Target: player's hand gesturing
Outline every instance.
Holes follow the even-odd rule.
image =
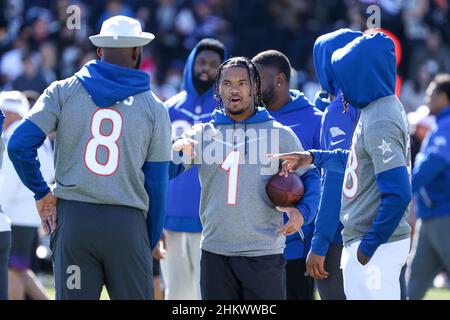
[[[190,158],[193,159],[196,157],[196,153],[194,149],[194,148],[198,143],[198,142],[192,139],[188,138],[180,138],[175,141],[172,146],[172,149],[177,152],[182,151],[184,156],[185,155],[190,155]]]
[[[37,201],[36,200],[36,205],[41,221],[43,227],[45,232],[48,233],[54,232],[56,229],[57,218],[56,207],[57,198],[53,194],[51,190],[45,197]]]
[[[289,220],[286,224],[281,226],[278,228],[278,232],[286,236],[294,234],[296,232],[298,232],[303,225],[304,224],[304,220],[303,216],[297,208],[293,207],[278,207],[277,205],[276,209],[281,212],[285,212],[288,216]]]
[[[289,172],[293,172],[300,168],[300,167],[304,167],[309,165],[313,163],[313,158],[310,152],[306,151],[297,152],[278,154],[269,154],[268,157],[273,158],[278,158],[282,160],[285,160],[282,165],[282,169],[279,174],[287,177]]]

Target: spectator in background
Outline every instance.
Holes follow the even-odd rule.
[[[450,68],[449,58],[450,54],[447,48],[442,42],[442,37],[441,33],[437,30],[430,30],[427,35],[425,42],[425,45],[417,45],[412,52],[412,55],[410,63],[409,76],[413,76],[417,74],[417,69],[425,63],[427,63],[428,71],[432,74],[436,74],[439,72],[449,72]]]
[[[32,90],[39,92],[43,92],[49,83],[47,82],[41,69],[36,63],[33,59],[30,52],[25,51],[22,57],[23,69],[23,73],[12,82],[12,88],[19,91]]]
[[[124,4],[122,0],[107,0],[105,5],[105,9],[98,19],[96,26],[96,31],[100,31],[103,22],[111,17],[119,15],[126,16],[133,18],[134,17],[134,13],[132,9],[129,5],[125,4]]]
[[[400,99],[402,102],[407,113],[414,111],[421,105],[425,102],[425,95],[426,89],[433,77],[434,67],[433,63],[429,61],[430,62],[424,62],[417,70],[416,68],[416,73],[413,78],[407,79],[404,83],[401,90]]]
[[[58,62],[58,59],[55,45],[51,42],[46,42],[41,45],[39,49],[41,72],[44,78],[46,83],[50,83],[57,80],[56,75],[54,71]]]
[[[412,168],[414,168],[415,160],[416,156],[419,152],[423,141],[430,130],[434,128],[435,124],[434,116],[429,115],[430,111],[427,105],[423,105],[418,107],[416,111],[407,113],[407,116],[410,127],[411,145],[411,150]]]
[[[11,82],[21,75],[23,71],[22,56],[26,49],[26,39],[21,35],[15,39],[12,48],[8,51],[1,57],[0,68],[0,73],[1,79],[0,85],[10,86]]]
[[[23,300],[26,294],[36,300],[45,300],[49,299],[40,282],[30,267],[37,230],[41,222],[35,204],[32,192],[23,185],[5,151],[3,155],[3,166],[0,171],[0,199],[4,212],[11,220],[12,242],[9,264],[9,299],[14,300]],[[6,143],[21,120],[28,111],[29,107],[27,99],[22,93],[15,91],[5,91],[0,94],[0,101],[6,116],[4,127],[4,138]],[[52,146],[48,139],[38,151],[38,153],[44,178],[49,182],[53,179],[54,174]]]

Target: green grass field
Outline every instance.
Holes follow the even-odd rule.
[[[425,297],[425,300],[450,300],[450,290],[448,289],[439,289],[433,288],[428,291]],[[55,291],[53,287],[48,287],[47,285],[46,290],[50,297],[54,298],[55,296]],[[101,295],[101,300],[109,300],[109,297],[105,289],[106,288],[104,288]]]

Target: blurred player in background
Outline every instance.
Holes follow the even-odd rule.
[[[322,113],[312,105],[310,101],[299,90],[290,90],[289,85],[291,73],[291,66],[288,58],[281,52],[274,50],[269,50],[257,54],[252,60],[256,65],[261,76],[261,87],[263,101],[269,113],[274,119],[282,124],[291,128],[299,139],[304,149],[319,149],[320,126]],[[314,221],[319,203],[320,191],[320,172],[316,168],[306,173],[302,178],[305,188],[305,194],[298,207],[303,216],[308,218],[302,227],[303,240],[298,232],[286,237],[286,247],[284,251],[284,256],[287,261],[286,270],[287,300],[312,300],[314,296],[314,279],[306,274],[306,257],[309,250],[314,229]]]
[[[53,253],[56,294],[56,299],[98,299],[104,284],[111,299],[149,299],[153,298],[151,248],[155,247],[161,236],[167,197],[168,165],[170,157],[171,131],[169,116],[164,104],[153,95],[148,74],[138,71],[142,53],[141,47],[153,40],[154,35],[142,31],[139,21],[123,16],[114,16],[103,23],[100,34],[90,37],[91,42],[97,47],[101,60],[91,61],[72,77],[52,83],[41,96],[30,113],[13,134],[8,145],[9,155],[23,183],[34,192],[37,207],[44,227],[52,232],[51,247]],[[56,187],[52,192],[43,179],[36,156],[36,149],[44,142],[46,133],[56,131],[55,161],[56,167]]]
[[[431,114],[436,116],[436,127],[428,134],[416,159],[416,165],[413,171],[413,192],[417,194],[417,216],[421,221],[417,242],[417,246],[413,248],[413,258],[410,265],[408,287],[408,295],[410,299],[422,299],[436,276],[443,269],[450,271],[450,176],[450,74],[442,74],[435,77],[427,89],[427,99]]]
[[[339,220],[341,204],[342,185],[345,174],[331,171],[323,170],[323,176],[320,205],[315,224],[315,228],[310,251],[307,260],[308,273],[316,279],[317,288],[322,300],[345,300],[342,271],[340,267],[341,254],[343,246],[341,234],[343,227]],[[348,112],[343,114],[342,93],[333,74],[331,64],[331,57],[334,51],[344,46],[350,41],[363,34],[349,29],[341,29],[321,36],[316,40],[313,50],[314,63],[317,77],[323,90],[327,93],[330,104],[326,107],[322,119],[320,141],[320,150],[350,149],[353,134],[359,115],[359,110],[348,104]]]
[[[49,298],[39,280],[31,269],[32,256],[35,255],[34,244],[41,221],[33,199],[33,193],[22,183],[6,153],[3,156],[3,165],[0,171],[0,200],[4,213],[11,219],[12,242],[9,260],[9,300],[24,300],[26,295],[35,300],[45,300]],[[30,108],[25,95],[18,91],[5,91],[0,94],[0,104],[5,112],[4,138],[6,144],[13,132]],[[43,178],[50,183],[54,177],[53,153],[50,141],[46,139],[42,146],[38,150],[38,157],[40,162]]]
[[[173,300],[184,299],[188,300],[201,299],[200,290],[200,244],[202,228],[199,215],[200,187],[197,168],[193,168],[187,172],[169,183],[169,193],[167,214],[164,231],[167,248],[166,256],[162,263],[166,284],[166,299]],[[168,108],[172,124],[172,137],[179,137],[194,124],[210,121],[215,104],[214,93],[214,83],[217,70],[226,57],[225,46],[220,42],[213,39],[202,39],[192,50],[187,60],[184,71],[184,90],[165,102]]]

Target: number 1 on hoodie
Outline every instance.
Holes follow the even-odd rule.
[[[229,153],[222,164],[220,168],[224,170],[228,173],[227,194],[227,205],[237,205],[237,193],[238,181],[239,167],[240,151],[233,150]]]

